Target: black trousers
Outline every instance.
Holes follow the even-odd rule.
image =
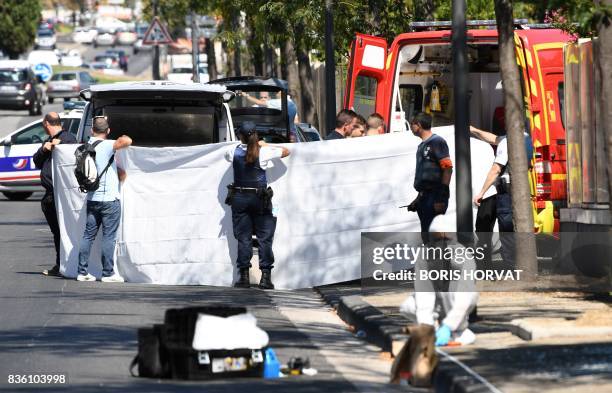
[[[482,200],[477,212],[475,227],[478,237],[478,246],[484,248],[484,257],[482,261],[477,259],[477,264],[483,264],[478,268],[490,267],[488,266],[491,262],[492,246],[492,234],[497,216],[497,204],[496,195],[493,195]]]
[[[252,255],[252,236],[254,231],[258,241],[258,247],[259,265],[260,269],[273,269],[274,257],[272,247],[273,239],[276,227],[276,218],[272,214],[272,205],[264,207],[264,203],[262,198],[253,193],[235,192],[232,198],[232,206],[231,204],[233,228],[234,235],[238,242],[238,246],[237,265],[238,269],[245,269],[251,266],[250,262]]]
[[[41,208],[46,220],[53,235],[54,244],[56,253],[56,266],[60,267],[59,266],[60,262],[60,230],[58,220],[57,212],[54,199],[53,192],[48,190],[43,197],[41,201]]]

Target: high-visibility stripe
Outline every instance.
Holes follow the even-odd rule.
[[[8,180],[23,180],[40,179],[40,175],[36,175],[34,176],[29,176],[11,177],[0,177],[0,182]]]
[[[390,69],[392,57],[393,56],[393,52],[389,52],[386,63],[386,68],[387,70]]]
[[[525,49],[525,53],[526,61],[527,64],[530,68],[533,67],[533,60],[531,52],[527,49]]]
[[[552,180],[555,181],[565,181],[567,179],[567,175],[565,174],[552,174],[551,177]]]
[[[533,116],[534,123],[534,127],[540,130],[541,130],[541,118],[539,113]]]
[[[530,80],[530,89],[533,96],[537,97],[538,95],[538,93],[535,80],[534,81],[531,77]]]

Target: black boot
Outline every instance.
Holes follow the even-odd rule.
[[[234,287],[239,288],[249,288],[250,286],[249,269],[247,268],[241,268],[239,272],[239,279],[234,285]]]
[[[258,285],[260,289],[274,289],[274,285],[271,280],[271,269],[262,269],[261,272],[262,272],[261,279],[259,285]]]

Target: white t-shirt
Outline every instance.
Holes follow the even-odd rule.
[[[494,162],[504,167],[506,167],[508,163],[508,155],[507,138],[504,136],[500,138],[497,146],[496,155]],[[510,182],[509,174],[509,170],[504,170],[504,172],[500,178],[504,178],[506,182]]]
[[[265,170],[274,166],[273,162],[271,160],[282,157],[282,148],[275,146],[264,146],[260,148],[259,155],[259,163],[261,168]],[[225,154],[226,161],[233,162],[234,153],[236,148],[240,148],[246,151],[248,145],[240,143],[240,144],[231,146]]]

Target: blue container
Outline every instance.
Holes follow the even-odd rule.
[[[272,348],[268,348],[265,353],[264,368],[264,378],[269,379],[279,378],[280,370],[280,364],[277,358],[275,353]]]

